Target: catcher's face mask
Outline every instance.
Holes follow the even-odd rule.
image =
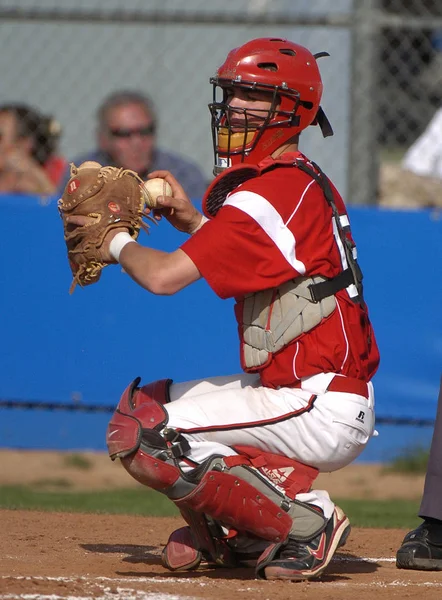
[[[286,142],[310,125],[319,124],[324,136],[332,135],[332,130],[319,104],[323,88],[316,58],[325,54],[313,55],[304,47],[289,41],[277,38],[261,38],[249,42],[231,51],[223,65],[218,70],[216,76],[210,79],[213,86],[213,101],[209,106],[212,117],[211,124],[215,158],[214,175],[233,165],[243,162],[257,164]],[[252,98],[255,93],[267,93],[269,105],[259,116],[253,108],[253,102],[241,108],[231,100],[241,92]]]

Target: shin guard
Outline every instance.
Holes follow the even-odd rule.
[[[325,523],[324,516],[313,507],[289,497],[254,467],[243,465],[228,467],[229,457],[215,457],[208,464],[196,487],[186,496],[173,499],[180,510],[187,509],[208,515],[212,519],[237,531],[252,535],[262,539],[274,542],[283,542],[290,534],[300,540],[309,539],[321,531]]]

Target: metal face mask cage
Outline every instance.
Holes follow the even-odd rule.
[[[233,164],[230,157],[238,157],[240,162],[245,162],[247,157],[257,146],[262,137],[268,129],[299,127],[300,117],[296,114],[301,103],[299,92],[290,88],[285,84],[280,86],[244,80],[239,76],[232,80],[216,77],[209,78],[213,88],[213,102],[208,105],[211,113],[211,129],[215,161],[214,174],[215,176]],[[236,88],[266,92],[272,95],[271,104],[269,110],[231,108],[227,101],[227,90]],[[231,117],[236,114],[244,115],[244,131],[233,131]],[[262,124],[256,126],[256,117],[259,112],[263,112]],[[289,103],[293,105],[290,110],[281,110],[278,106]],[[221,101],[217,101],[218,88],[222,90],[223,97]],[[254,118],[249,126],[250,113]]]

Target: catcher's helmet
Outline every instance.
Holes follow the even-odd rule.
[[[316,60],[319,56],[327,56],[327,53],[313,54],[303,46],[281,38],[258,38],[232,50],[210,81],[213,85],[213,101],[209,106],[212,117],[212,130],[215,158],[215,174],[232,165],[243,162],[256,164],[294,136],[310,125],[320,125],[324,137],[334,134],[331,127],[320,106],[323,87],[321,77]],[[235,88],[268,92],[271,96],[271,108],[266,111],[260,126],[247,126],[248,118],[248,109],[229,108],[228,95]],[[231,115],[239,110],[244,115],[244,131],[231,130],[230,122]],[[223,97],[217,100],[220,89]]]

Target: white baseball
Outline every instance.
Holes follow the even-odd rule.
[[[85,161],[79,165],[78,169],[89,168],[101,168],[102,166],[101,164],[95,161]]]
[[[147,206],[151,208],[155,208],[157,204],[157,196],[172,196],[172,189],[169,183],[165,179],[159,178],[148,179],[144,184],[143,189],[145,198],[145,202]]]

